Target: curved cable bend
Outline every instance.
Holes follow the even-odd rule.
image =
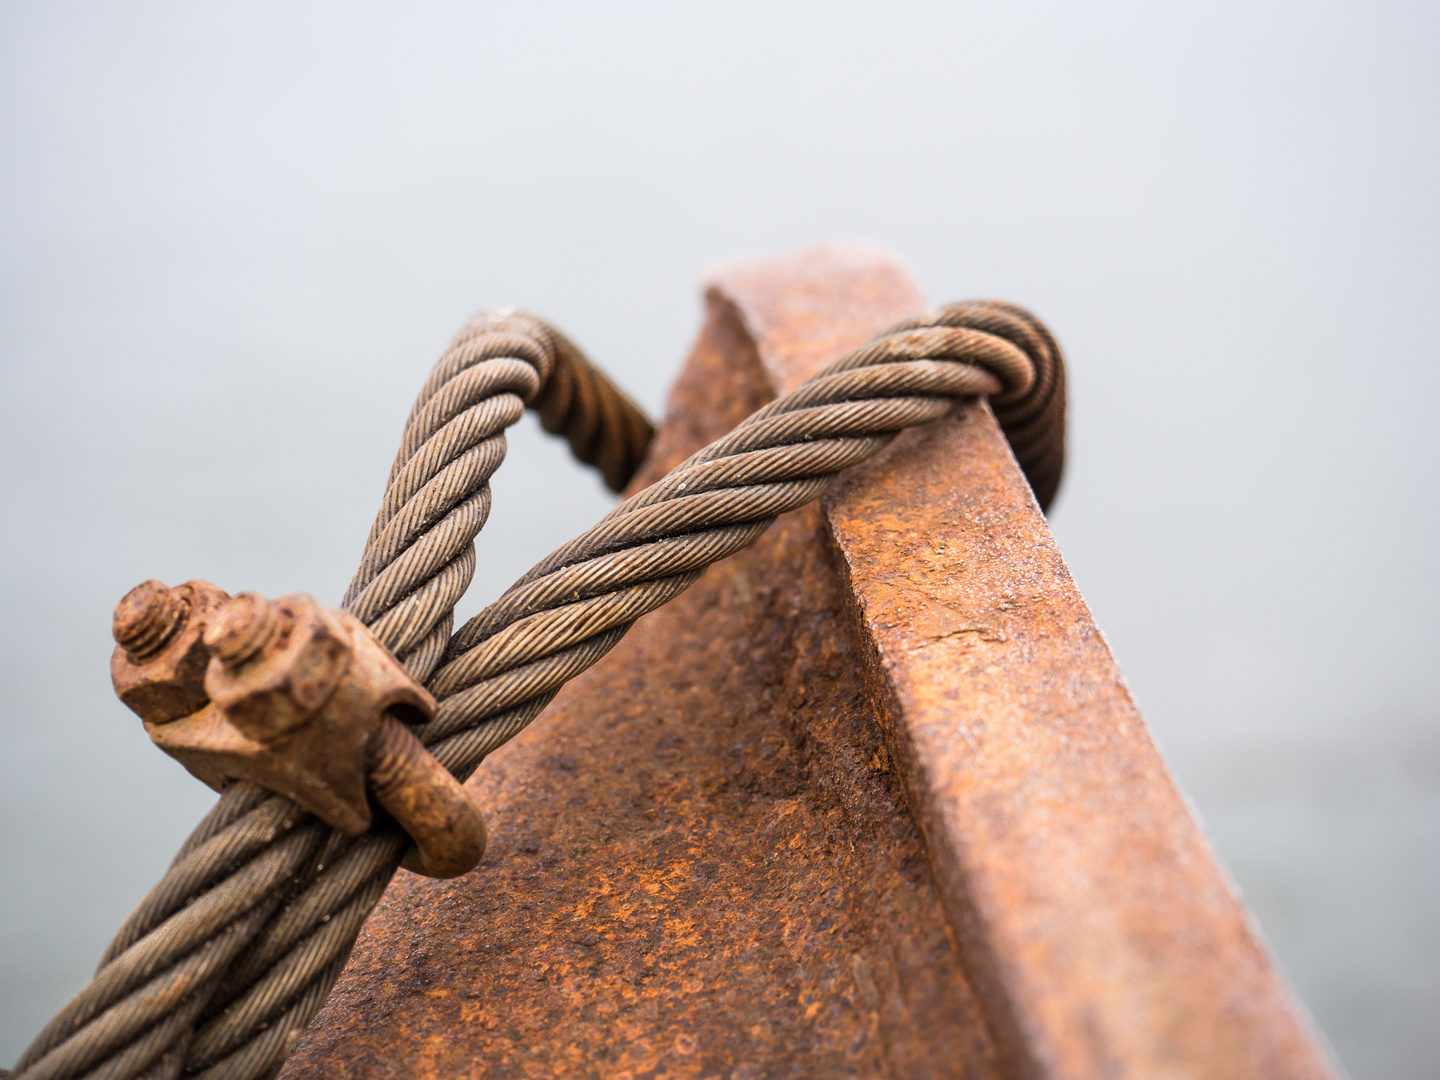
[[[314,997],[314,981],[304,969],[293,994],[250,995],[250,984],[267,968],[294,973],[317,944],[301,939],[324,926],[329,960],[347,953],[354,938],[327,924],[344,905],[362,901],[356,932],[393,872],[389,855],[406,847],[390,832],[362,852],[285,799],[245,782],[232,784],[182,847],[169,871],[121,926],[94,977],[39,1034],[17,1064],[17,1075],[31,1078],[132,1077],[152,1069],[168,1075],[233,1045],[206,1018],[224,1011],[232,1020],[257,1016],[275,1049],[275,1015],[295,998]],[[474,542],[491,509],[490,478],[506,456],[505,432],[531,405],[548,431],[567,437],[577,458],[596,467],[616,491],[630,479],[654,433],[645,415],[556,329],[532,314],[504,311],[481,313],[460,329],[434,367],[410,412],[382,502],[342,607],[361,619],[422,682],[440,660],[453,627],[453,609],[476,569]],[[240,1056],[260,1069],[269,1058],[252,1045]],[[315,886],[300,896],[295,882]]]
[[[878,453],[903,429],[945,416],[957,398],[987,395],[1042,506],[1054,495],[1064,461],[1064,363],[1051,335],[1033,316],[1013,305],[985,302],[946,306],[897,326],[768,405],[544,560],[451,638],[454,599],[473,573],[473,537],[488,510],[488,479],[503,456],[503,425],[521,401],[537,405],[547,429],[567,432],[576,455],[599,466],[615,488],[635,470],[649,437],[648,423],[564,339],[529,316],[484,316],[457,335],[418,399],[346,606],[377,627],[441,702],[436,717],[416,733],[459,780],[542,711],[564,683],[606,655],[640,616],[681,594],[710,565],[755,541],[777,516],[820,496],[839,472]],[[254,786],[236,783],[192,835],[167,876],[127,922],[96,978],[42,1033],[19,1066],[24,1079],[199,1075],[217,1080],[254,1080],[274,1074],[337,980],[365,917],[383,892],[407,845],[402,833],[382,825],[351,841]],[[198,990],[175,974],[201,947],[233,942],[238,934],[245,944]],[[152,1015],[137,1016],[148,986],[168,978],[174,1003]],[[267,879],[290,882],[280,899],[261,888]]]

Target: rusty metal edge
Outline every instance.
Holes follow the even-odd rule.
[[[984,472],[975,496],[1004,506],[1008,521],[1057,571],[1051,584],[1070,623],[1046,626],[1051,656],[1084,659],[1084,678],[1102,700],[1075,705],[1068,718],[994,733],[977,757],[1020,754],[1048,783],[1079,788],[1079,810],[1068,819],[1051,807],[1017,807],[1019,845],[1039,843],[1077,854],[1104,887],[1072,890],[1044,881],[1045,867],[1007,858],[1016,846],[974,822],[976,801],[1014,798],[1031,778],[962,767],[939,747],[964,741],[964,711],[917,693],[923,649],[898,615],[884,579],[913,571],[891,545],[883,573],[868,565],[864,491],[884,487],[891,503],[917,473],[935,469],[935,446],[917,447],[927,434],[908,432],[880,459],[857,470],[826,500],[825,515],[871,702],[886,730],[913,813],[925,836],[943,899],[997,1045],[1015,1076],[1044,1078],[1114,1075],[1337,1077],[1342,1071],[1268,954],[1253,921],[1148,732],[1105,642],[1063,564],[1047,525],[988,408],[981,403],[940,424],[963,428]],[[750,335],[775,394],[791,388],[837,351],[814,340],[829,332],[809,316],[841,310],[854,288],[913,291],[917,312],[924,301],[903,267],[881,251],[844,245],[714,270],[706,288],[710,303],[730,306]],[[1121,950],[1109,965],[1057,962],[1106,917],[1119,927],[1098,951]],[[1060,743],[1080,727],[1095,728],[1111,759],[1098,772],[1068,759]],[[1129,774],[1144,778],[1140,794],[1094,792],[1097,777]],[[1115,848],[1138,836],[1148,846],[1127,883]],[[1015,683],[989,695],[1023,702],[1034,670],[1002,672]],[[1148,926],[1136,905],[1114,900],[1132,884],[1153,909]],[[954,484],[977,483],[976,474],[944,463]],[[1166,1023],[1167,994],[1175,994],[1185,1017]],[[921,504],[913,508],[912,527],[935,526]],[[1063,684],[1077,674],[1051,666],[1044,676]],[[945,606],[934,592],[929,606]]]

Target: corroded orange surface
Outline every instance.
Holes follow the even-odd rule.
[[[874,716],[885,726],[913,810],[923,827],[936,878],[1007,1073],[1049,1077],[1277,1078],[1334,1076],[1333,1067],[1264,948],[1173,781],[987,407],[975,402],[943,421],[905,433],[879,457],[841,477],[824,502]],[[721,275],[714,287],[744,312],[762,364],[778,393],[809,375],[811,312],[843,307],[852,269],[827,270],[799,259]]]

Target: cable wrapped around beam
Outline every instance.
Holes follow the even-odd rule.
[[[369,625],[440,701],[438,715],[416,732],[439,761],[461,780],[538,715],[566,682],[606,655],[637,619],[683,592],[713,563],[754,542],[778,516],[820,496],[838,473],[875,455],[903,429],[941,418],[959,398],[986,395],[1043,507],[1055,495],[1063,465],[1065,403],[1063,362],[1052,337],[1037,319],[1013,305],[981,302],[944,306],[880,335],[761,409],[536,566],[492,605],[452,636],[453,608],[474,572],[474,538],[490,511],[489,479],[504,457],[504,430],[530,405],[618,490],[636,469],[652,432],[647,421],[568,341],[537,318],[509,313],[481,316],[458,335],[419,394],[345,607]],[[348,839],[286,801],[249,783],[233,784],[186,842],[170,870],[121,928],[96,975],[36,1039],[16,1068],[25,1080],[197,1076],[245,1080],[272,1076],[327,997],[365,920],[396,870],[409,841],[394,825],[378,824],[358,839]]]

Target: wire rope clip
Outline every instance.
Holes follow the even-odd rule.
[[[483,816],[457,780],[424,748],[410,727],[433,719],[437,703],[358,619],[344,612],[328,610],[306,594],[292,594],[272,601],[252,592],[232,597],[208,581],[191,581],[171,589],[154,579],[135,587],[116,607],[113,628],[117,646],[111,661],[112,680],[119,699],[140,716],[154,743],[217,791],[238,779],[250,780],[291,799],[349,837],[361,835],[373,822],[371,798],[403,827],[415,843],[401,865],[431,877],[455,877],[478,865],[487,843]]]

